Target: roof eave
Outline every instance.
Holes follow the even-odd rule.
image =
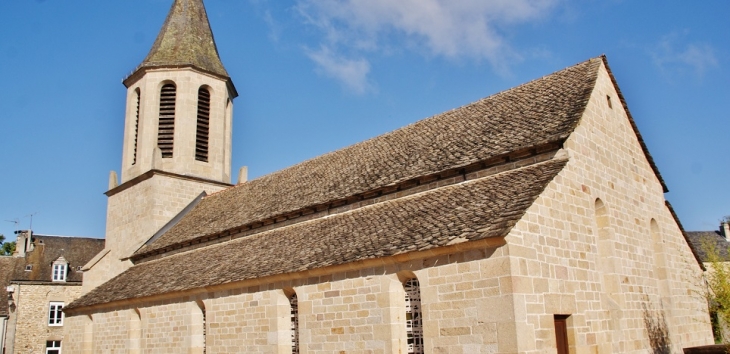
[[[214,72],[200,67],[193,64],[181,64],[159,65],[145,65],[143,64],[121,81],[127,89],[128,88],[141,79],[149,70],[164,69],[192,69],[199,72],[225,81],[231,98],[235,98],[239,96],[236,88],[229,76]]]

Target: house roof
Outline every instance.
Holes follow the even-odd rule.
[[[698,256],[702,262],[710,262],[710,258],[707,252],[712,252],[713,247],[717,252],[720,261],[730,261],[730,242],[718,231],[690,231],[685,233],[693,249],[696,250]]]
[[[485,177],[363,207],[350,211],[283,227],[222,243],[138,264],[67,306],[66,310],[135,298],[139,298],[243,281],[258,278],[344,264],[416,251],[423,251],[458,243],[505,236],[542,192],[547,185],[563,168],[568,159],[557,158]]]
[[[204,5],[202,0],[175,0],[161,29],[150,51],[147,56],[134,72],[138,72],[143,69],[165,67],[181,67],[190,66],[227,79],[230,79],[220,59]]]
[[[82,280],[82,273],[76,270],[78,266],[82,266],[91,259],[104,248],[105,239],[74,237],[50,236],[34,234],[33,237],[34,245],[34,249],[26,253],[25,257],[15,264],[15,269],[12,276],[11,281],[52,281],[52,263],[62,256],[69,264],[66,282],[76,282],[80,283]],[[30,270],[26,272],[26,266],[31,266]]]
[[[22,258],[7,256],[0,256],[0,286],[3,286],[0,289],[0,317],[4,316],[8,316],[8,294],[4,289],[9,285],[17,263],[21,262]]]
[[[592,92],[602,57],[592,59],[539,79],[461,107],[415,123],[386,134],[304,162],[212,195],[205,198],[175,226],[154,241],[141,247],[134,255],[137,259],[181,244],[275,217],[397,184],[401,182],[459,167],[551,142],[562,142],[575,129]]]

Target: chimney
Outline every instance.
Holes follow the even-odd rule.
[[[26,252],[32,251],[32,230],[18,230],[14,232],[17,236],[16,243],[16,249],[12,256],[21,257],[25,257]]]
[[[721,234],[727,239],[730,238],[730,222],[724,221],[725,222],[721,222],[720,229]]]

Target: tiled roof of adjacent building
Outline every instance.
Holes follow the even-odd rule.
[[[0,316],[8,316],[8,294],[5,290],[10,283],[11,278],[14,271],[17,263],[22,263],[22,258],[6,256],[0,256],[0,286],[3,286],[0,289]]]
[[[691,245],[696,251],[699,257],[702,262],[710,262],[708,252],[712,250],[707,247],[713,247],[717,252],[720,261],[730,261],[730,254],[728,251],[730,247],[730,242],[718,231],[688,231],[686,234]]]
[[[18,258],[22,261],[16,263],[16,266],[12,276],[12,281],[52,281],[52,263],[62,256],[68,263],[68,270],[66,282],[75,282],[80,283],[82,280],[82,273],[76,268],[82,266],[92,258],[104,248],[105,239],[91,238],[33,235],[34,247],[32,251],[26,252],[25,258]],[[25,271],[27,266],[31,266],[29,271]]]
[[[415,123],[383,135],[307,161],[207,197],[174,227],[153,242],[142,247],[134,256],[141,255],[252,223],[317,205],[346,198],[416,178],[463,166],[551,142],[561,142],[572,132],[582,115],[593,88],[602,58],[595,58],[553,74],[461,107]]]
[[[228,74],[221,62],[202,0],[175,0],[167,17],[149,53],[136,71],[147,68],[191,66],[221,77],[229,78]]]
[[[473,180],[359,208],[351,211],[275,229],[223,243],[138,264],[69,305],[66,309],[175,292],[324,267],[395,255],[407,252],[429,250],[456,242],[465,242],[506,235],[550,182],[563,168],[567,159],[556,158],[548,161]]]

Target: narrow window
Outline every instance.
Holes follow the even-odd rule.
[[[610,108],[612,108],[612,105],[611,96],[609,95],[606,96],[607,100],[608,106]]]
[[[133,158],[132,165],[136,164],[138,137],[139,117],[140,101],[141,97],[139,88],[135,89],[136,97],[136,107],[135,116],[134,137]]]
[[[554,315],[554,323],[556,339],[557,354],[569,354],[569,348],[567,330],[567,320],[570,315]]]
[[[68,264],[62,263],[56,263],[54,264],[53,265],[53,271],[52,280],[55,281],[66,281],[67,265]]]
[[[64,303],[60,302],[51,302],[49,307],[48,326],[63,326],[63,316],[64,318],[63,311]]]
[[[207,162],[208,160],[209,124],[210,106],[210,92],[205,88],[201,87],[198,92],[197,122],[195,159],[199,161]]]
[[[46,344],[46,354],[61,354],[61,341],[47,341]]]
[[[291,311],[291,330],[292,350],[292,354],[299,354],[299,341],[298,330],[299,326],[298,315],[298,302],[296,293],[289,298]]]
[[[162,158],[173,158],[173,152],[174,125],[175,115],[176,87],[172,84],[165,84],[161,90],[160,99],[158,131],[158,146],[162,153]]]
[[[417,278],[408,279],[404,284],[405,295],[406,315],[407,353],[420,354],[424,352],[424,342],[420,292],[420,286]]]
[[[31,265],[26,265],[25,270],[26,271],[32,271],[32,267],[34,266]]]

